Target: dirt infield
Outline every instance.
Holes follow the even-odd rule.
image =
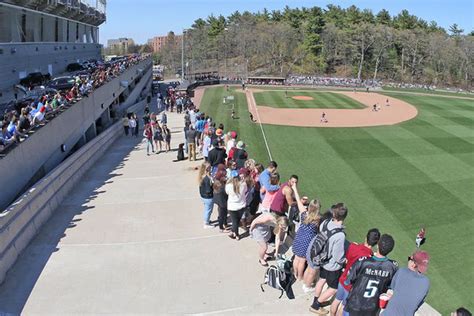
[[[314,100],[314,98],[309,96],[293,96],[292,99],[297,100],[305,101],[309,101]]]
[[[365,109],[298,109],[276,108],[265,106],[257,106],[254,98],[252,89],[248,89],[246,93],[249,110],[256,119],[263,124],[309,127],[362,127],[392,125],[397,124],[415,118],[418,113],[417,108],[408,103],[395,98],[374,93],[339,91],[333,91],[331,92],[343,94],[367,106]],[[321,116],[324,111],[327,123],[321,122]],[[379,111],[373,111],[373,104],[377,104]],[[389,106],[387,106],[387,99]]]

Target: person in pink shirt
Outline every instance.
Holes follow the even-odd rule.
[[[270,207],[275,197],[278,190],[274,190],[276,191],[266,191],[265,194],[263,201],[262,199],[261,208],[262,212],[268,212],[270,211]],[[279,173],[275,172],[270,175],[270,184],[273,185],[278,185],[280,180],[280,176]],[[265,190],[263,186],[260,191]]]

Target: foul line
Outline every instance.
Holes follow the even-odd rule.
[[[267,140],[266,135],[263,128],[256,103],[254,99],[253,92],[252,92],[249,90],[246,91],[249,101],[254,108],[256,113],[258,122],[260,126],[260,127],[264,140],[267,150],[270,160],[270,161],[274,161],[273,160],[270,150]]]

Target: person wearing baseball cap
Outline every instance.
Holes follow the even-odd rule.
[[[414,315],[418,308],[422,305],[428,294],[430,286],[430,282],[426,275],[430,259],[429,254],[425,251],[418,250],[408,257],[408,267],[399,269],[392,280],[389,292],[394,291],[385,310],[381,315],[386,316],[409,315]]]
[[[233,159],[236,161],[238,169],[243,168],[248,157],[248,154],[246,150],[245,149],[245,144],[241,141],[239,141],[236,146],[236,149],[233,154]]]
[[[226,146],[226,152],[228,156],[230,156],[229,154],[231,150],[231,149],[235,147],[237,142],[236,140],[237,136],[237,133],[234,131],[230,131],[232,132],[229,132],[230,139],[227,141]]]

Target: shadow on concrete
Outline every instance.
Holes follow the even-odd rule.
[[[18,258],[14,266],[8,273],[5,281],[0,287],[0,315],[21,315],[35,285],[52,254],[60,250],[57,245],[67,234],[68,230],[73,229],[80,224],[81,219],[75,217],[86,212],[93,211],[95,206],[86,205],[107,191],[101,189],[105,184],[112,183],[113,178],[122,176],[118,171],[124,167],[124,161],[128,160],[131,153],[139,148],[142,138],[134,138],[122,136],[115,141],[100,160],[85,175],[74,189],[55,211],[49,220],[43,226],[38,234]]]

